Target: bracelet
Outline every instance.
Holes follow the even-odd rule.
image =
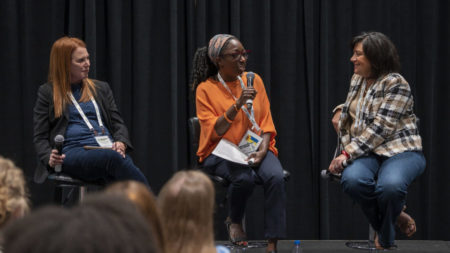
[[[234,103],[233,105],[236,112],[239,112],[239,110],[236,104]]]
[[[341,154],[345,155],[347,159],[350,159],[350,155],[344,150],[342,150]]]
[[[228,118],[226,114],[226,113],[225,111],[223,115],[225,120],[226,120],[230,125],[233,121]]]

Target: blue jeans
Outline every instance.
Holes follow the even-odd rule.
[[[81,147],[76,147],[68,149],[65,153],[66,156],[63,163],[62,171],[67,174],[85,181],[102,181],[107,183],[122,180],[135,180],[143,183],[149,187],[149,184],[146,178],[140,170],[134,164],[132,160],[128,155],[124,158],[117,152],[113,150],[98,149],[92,150],[86,150]]]
[[[405,204],[408,187],[415,178],[422,174],[425,168],[426,162],[422,152],[418,151],[405,152],[389,157],[379,156],[373,153],[369,155],[358,158],[342,172],[341,184],[344,192],[346,193],[361,206],[362,210],[372,226],[377,232],[380,244],[384,247],[389,247],[394,245],[395,235],[395,226],[396,220]]]
[[[251,167],[240,164],[233,163],[211,154],[207,157],[203,163],[203,167],[208,173],[217,175],[231,182],[228,188],[228,203],[229,215],[233,223],[241,223],[243,218],[247,201],[253,191],[256,184],[260,184],[264,187],[265,202],[264,206],[265,222],[265,238],[282,238],[286,237],[286,194],[283,169],[277,157],[269,150],[267,154],[258,167]]]

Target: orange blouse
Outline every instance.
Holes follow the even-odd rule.
[[[199,147],[197,153],[201,162],[210,155],[220,140],[224,138],[237,145],[241,140],[247,130],[252,128],[252,124],[243,110],[238,112],[230,127],[223,136],[218,136],[214,128],[216,122],[219,117],[235,103],[234,99],[226,88],[218,81],[211,77],[198,85],[196,92],[196,108],[201,128]],[[253,108],[256,122],[264,133],[271,133],[269,148],[275,155],[279,155],[275,145],[275,141],[276,131],[274,126],[270,109],[270,105],[263,82],[259,75],[255,74],[253,86],[256,89],[257,93],[253,103]],[[235,97],[239,99],[242,89],[238,79],[232,82],[226,82]],[[246,77],[246,72],[241,75],[245,86],[247,82]]]

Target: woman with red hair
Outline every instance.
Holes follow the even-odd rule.
[[[147,180],[140,170],[136,167],[126,151],[132,149],[127,130],[115,103],[111,89],[107,83],[87,78],[90,66],[89,54],[83,41],[77,38],[63,37],[54,42],[51,50],[48,82],[40,86],[34,112],[34,138],[35,148],[40,160],[35,176],[35,182],[43,182],[48,174],[48,171],[52,171],[57,165],[61,165],[64,173],[82,180],[108,182],[127,179],[140,181],[148,186]],[[62,154],[57,153],[54,140],[57,135],[64,135]]]

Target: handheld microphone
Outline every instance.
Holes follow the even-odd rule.
[[[340,181],[342,175],[340,174],[342,173],[336,174],[332,173],[328,170],[323,170],[322,169],[321,174],[322,179],[328,179],[336,181]],[[348,165],[352,164],[352,160],[348,159],[349,160],[344,160],[342,163],[342,165],[345,169]]]
[[[340,181],[341,177],[341,174],[334,174],[329,171],[330,170],[322,170],[321,173],[321,178],[324,179],[329,180],[327,179],[334,181]]]
[[[253,72],[249,72],[246,74],[247,80],[247,86],[248,88],[253,87],[254,76],[255,76]],[[253,100],[252,99],[248,99],[246,102],[247,107],[250,111],[251,109],[253,104]]]
[[[64,136],[62,135],[56,135],[54,139],[55,145],[55,149],[59,150],[58,151],[58,154],[61,155],[62,153],[63,144],[64,140]],[[62,166],[61,164],[57,164],[54,169],[57,173],[61,172],[62,168]]]
[[[345,168],[350,165],[352,164],[352,160],[350,159],[346,159],[348,160],[344,160],[342,163],[342,166]]]

